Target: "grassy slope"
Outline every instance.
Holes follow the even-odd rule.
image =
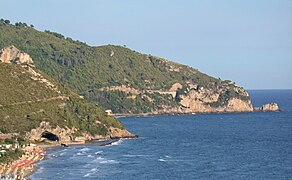
[[[111,46],[113,45],[95,47],[91,47],[85,44],[70,40],[62,39],[48,33],[38,31],[32,28],[25,28],[3,25],[0,28],[0,48],[8,46],[12,44],[31,55],[37,66],[49,75],[51,75],[79,92],[92,88],[110,85],[123,84],[130,84],[130,86],[138,88],[151,88],[158,89],[167,87],[168,89],[173,83],[188,79],[195,81],[203,86],[209,82],[218,80],[189,67],[173,63],[170,64],[184,68],[181,72],[170,72],[165,69],[165,63],[159,58],[153,56],[142,54],[120,46]],[[112,50],[115,56],[110,56]],[[145,79],[151,82],[145,84]]]
[[[62,93],[60,94],[46,86],[42,83],[35,81],[30,78],[30,74],[25,71],[23,67],[17,65],[0,63],[0,78],[1,76],[0,85],[0,125],[1,123],[0,132],[24,132],[36,127],[38,127],[41,121],[49,121],[54,126],[58,125],[62,127],[66,126],[79,128],[82,131],[87,131],[93,134],[106,134],[107,130],[104,126],[110,125],[116,127],[123,128],[122,124],[113,118],[105,115],[104,110],[91,103],[78,97],[79,96],[69,91],[61,85],[55,82]],[[69,100],[56,99],[55,100],[35,102],[39,99],[47,99],[58,96],[64,96],[69,97]],[[101,121],[103,125],[97,125],[94,123],[96,120]],[[13,103],[27,102],[19,105]],[[89,121],[87,117],[89,114]],[[26,101],[32,101],[29,103]]]

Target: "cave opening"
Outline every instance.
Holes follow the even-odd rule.
[[[50,132],[46,131],[42,133],[41,137],[44,138],[45,138],[50,141],[59,141],[59,137],[56,135]]]

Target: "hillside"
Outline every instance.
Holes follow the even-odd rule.
[[[28,54],[20,51],[13,46],[0,50],[0,124],[0,133],[17,133],[24,136],[33,141],[41,138],[44,132],[49,132],[57,135],[61,142],[68,142],[78,140],[86,141],[95,138],[133,136],[126,131],[121,123],[114,118],[106,115],[103,109],[93,104],[88,102],[78,95],[72,92],[62,85],[53,80],[43,73],[35,68],[33,61]]]
[[[42,32],[36,30],[22,23],[18,23],[15,25],[5,24],[3,21],[0,25],[0,49],[12,45],[31,55],[35,62],[35,66],[51,77],[57,80],[85,98],[107,109],[111,109],[115,113],[129,114],[146,113],[158,114],[163,113],[217,112],[252,111],[252,106],[247,92],[230,81],[222,81],[204,74],[193,68],[172,62],[162,58],[150,55],[139,53],[124,47],[111,45],[95,47],[88,46],[84,43],[67,38],[60,34],[48,31]]]

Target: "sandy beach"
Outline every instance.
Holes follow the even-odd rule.
[[[10,180],[23,179],[28,179],[28,177],[35,169],[34,164],[39,161],[43,159],[44,159],[45,152],[44,148],[38,146],[33,144],[31,144],[31,145],[24,148],[23,149],[24,153],[21,158],[18,159],[10,163],[2,164],[0,166],[0,172],[1,176],[0,179]]]
[[[18,159],[10,163],[2,164],[0,164],[0,173],[1,175],[0,180],[15,180],[19,179],[22,180],[29,179],[29,177],[36,169],[35,164],[45,158],[45,151],[47,148],[62,147],[64,144],[57,142],[57,143],[35,144],[31,144],[22,149],[24,153],[21,158]],[[119,138],[115,139],[97,139],[86,143],[93,144],[94,144],[98,146],[105,146],[113,143],[119,140]],[[75,142],[68,142],[67,141],[66,146],[71,146],[85,144],[84,142],[77,141]]]

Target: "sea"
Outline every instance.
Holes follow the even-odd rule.
[[[119,119],[126,127],[130,131],[141,137],[137,139],[123,139],[106,146],[99,146],[92,144],[73,146],[65,148],[52,148],[47,150],[47,159],[36,164],[38,170],[29,178],[33,179],[97,179],[130,180],[149,179],[153,180],[190,179],[268,179],[292,179],[292,90],[249,90],[253,101],[253,105],[257,107],[270,102],[277,102],[283,112],[232,113],[226,114],[203,114],[136,117],[123,117]]]

